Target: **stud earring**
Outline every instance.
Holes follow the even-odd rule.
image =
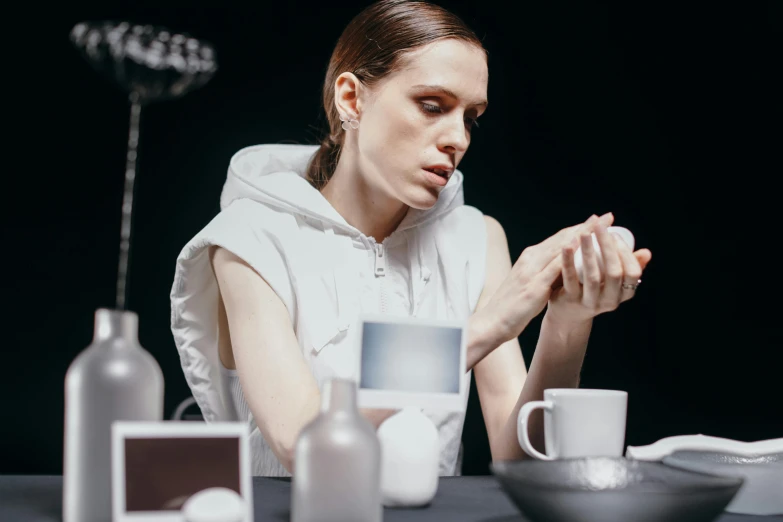
[[[358,129],[359,124],[358,120],[351,118],[345,118],[341,115],[340,119],[342,123],[341,125],[342,129],[347,131],[350,129]]]

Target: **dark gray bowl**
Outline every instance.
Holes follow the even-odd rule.
[[[708,522],[717,518],[741,487],[744,479],[737,477],[719,477],[672,468],[659,463],[607,457],[589,457],[551,461],[530,460],[498,462],[490,466],[493,473],[522,514],[534,522],[686,522]]]
[[[663,459],[663,464],[680,469],[722,476],[739,477],[744,478],[744,483],[739,492],[727,507],[726,511],[739,514],[762,515],[783,514],[783,453],[776,453],[753,456],[744,456],[725,452],[688,450],[675,452]]]

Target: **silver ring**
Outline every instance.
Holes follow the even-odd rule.
[[[622,284],[622,288],[627,290],[631,290],[635,291],[642,281],[640,278],[635,284],[631,283],[627,283],[623,282]]]

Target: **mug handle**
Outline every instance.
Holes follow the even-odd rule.
[[[528,430],[528,425],[529,415],[536,409],[541,408],[548,411],[552,410],[554,404],[550,401],[531,401],[524,404],[520,410],[518,415],[517,432],[519,444],[526,453],[535,458],[548,461],[554,460],[553,458],[536,450],[530,442]]]

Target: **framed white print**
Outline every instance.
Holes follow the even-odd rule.
[[[358,385],[358,403],[361,408],[378,408],[399,409],[410,407],[448,411],[464,411],[469,379],[465,378],[466,368],[467,322],[451,320],[434,320],[411,317],[398,317],[382,315],[362,315],[359,321],[359,345],[360,359]]]
[[[245,522],[253,522],[253,497],[248,424],[238,422],[223,422],[215,423],[168,421],[157,422],[117,421],[112,424],[112,502],[113,522],[183,522],[182,505],[193,495],[207,488],[221,487],[233,490],[242,498],[245,511]]]

